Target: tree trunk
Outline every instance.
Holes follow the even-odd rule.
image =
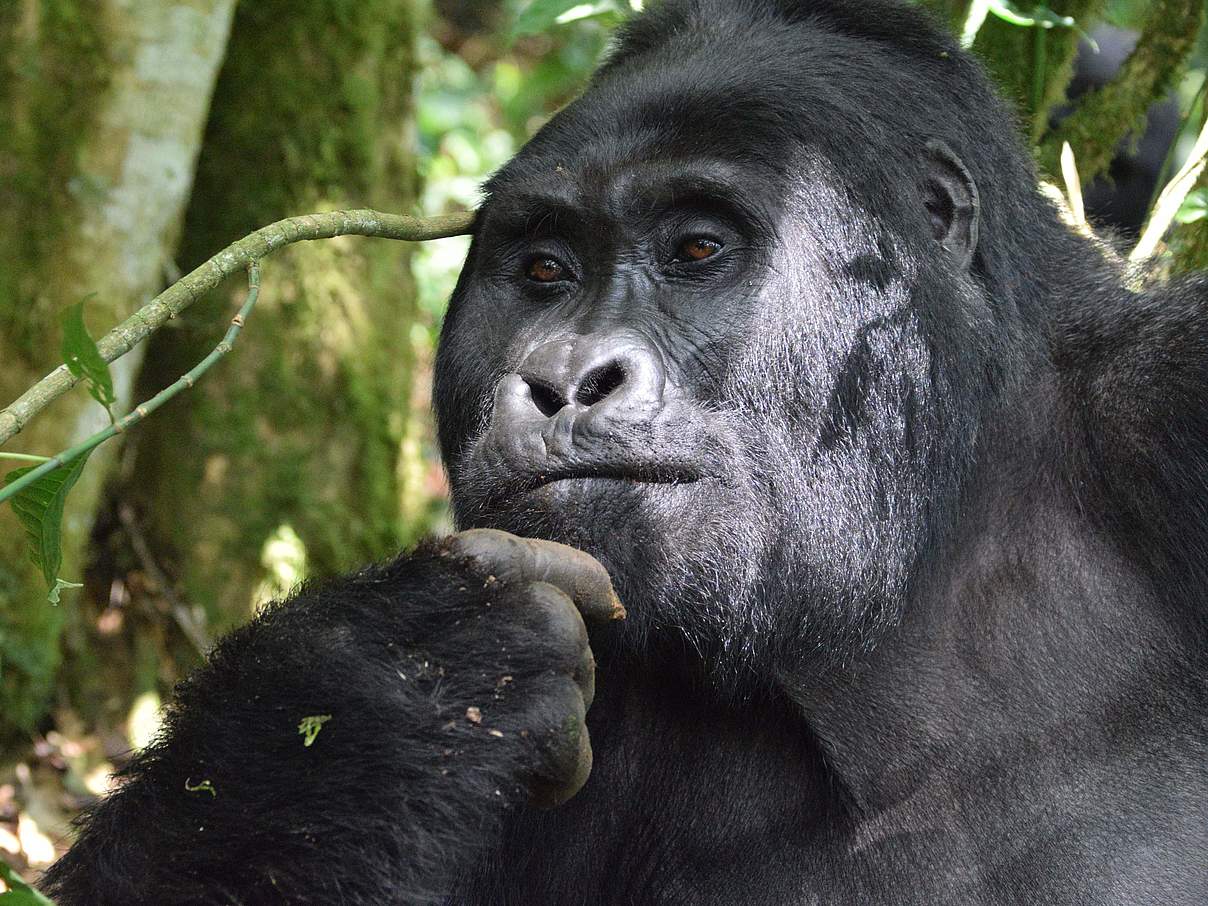
[[[97,533],[89,585],[99,590],[118,587],[150,607],[125,608],[128,614],[169,612],[184,626],[199,616],[207,637],[245,621],[259,602],[285,591],[303,575],[342,571],[393,553],[408,530],[402,519],[408,469],[400,452],[412,427],[410,327],[415,313],[406,246],[385,241],[347,238],[293,247],[265,262],[261,298],[231,355],[193,389],[127,437],[119,480],[110,488],[107,527]],[[258,226],[291,214],[360,206],[407,212],[416,197],[410,122],[414,0],[259,0],[239,5],[224,67],[218,81],[182,242],[181,261],[186,270]],[[247,288],[240,281],[198,302],[177,325],[153,337],[139,381],[139,394],[150,394],[175,379],[216,345]],[[106,639],[81,634],[73,648],[74,664],[87,677],[101,661],[111,670],[101,687],[110,692],[147,679],[114,676],[111,665],[157,662],[149,647],[163,642],[137,630]],[[160,651],[161,681],[173,680],[184,649],[178,636],[175,651]],[[95,715],[102,702],[84,695],[80,706]],[[119,657],[113,646],[135,648]]]
[[[7,403],[58,363],[61,310],[91,293],[86,317],[95,334],[103,331],[160,290],[190,188],[205,115],[228,33],[235,0],[11,0],[0,5],[0,256],[0,396]],[[71,594],[61,609],[49,605],[41,574],[29,564],[25,539],[7,506],[0,515],[0,740],[18,739],[43,715],[59,659],[58,640],[65,613],[75,605]],[[51,454],[100,428],[107,417],[81,389],[34,422],[6,449]],[[90,464],[69,499],[64,521],[64,575],[76,578],[108,457],[102,451]],[[120,399],[127,399],[134,360],[124,360],[114,368]]]

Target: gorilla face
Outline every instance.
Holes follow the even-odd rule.
[[[447,318],[437,365],[436,397],[442,448],[451,476],[459,526],[488,526],[573,544],[602,559],[628,608],[627,642],[639,648],[654,639],[678,639],[726,670],[792,666],[850,652],[895,618],[918,558],[938,537],[935,529],[972,442],[975,424],[962,407],[974,378],[947,368],[945,349],[966,364],[984,326],[984,302],[963,270],[976,242],[976,190],[956,159],[919,150],[917,183],[892,210],[871,212],[831,162],[800,136],[758,129],[750,98],[730,98],[748,129],[713,135],[692,106],[643,105],[641,69],[603,80],[553,121],[490,184],[471,253]],[[727,106],[715,100],[711,120],[725,124]]]

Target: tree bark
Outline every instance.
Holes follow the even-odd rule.
[[[257,604],[308,574],[344,570],[393,553],[408,530],[402,518],[408,470],[400,452],[410,427],[412,382],[410,335],[414,303],[405,244],[346,237],[287,249],[264,263],[262,294],[234,352],[192,389],[127,437],[120,476],[109,492],[107,531],[98,531],[89,588],[140,587],[152,613],[184,607],[212,636],[246,620]],[[414,0],[259,0],[239,6],[208,124],[179,257],[189,269],[234,239],[281,217],[313,211],[363,207],[404,213],[414,205],[416,181],[410,128]],[[152,338],[138,387],[147,396],[171,382],[214,347],[247,288],[233,279]],[[165,641],[130,626],[117,640],[82,631],[72,647],[78,705],[94,716],[107,693],[146,679],[114,674],[124,664],[157,660],[146,648]],[[197,657],[177,640],[175,649],[160,652],[161,681],[171,680],[184,659]],[[83,681],[102,663],[109,665],[103,685]]]
[[[94,333],[106,329],[161,289],[191,185],[205,116],[229,30],[234,0],[18,0],[0,5],[0,209],[0,396],[7,403],[57,364],[61,310],[91,293],[86,317]],[[42,577],[29,563],[26,541],[6,506],[0,524],[0,740],[18,739],[43,715],[59,661],[58,642],[65,613],[75,604],[71,594],[60,609],[48,604]],[[5,449],[50,455],[105,424],[105,413],[80,390],[30,426]],[[96,456],[71,494],[64,520],[64,574],[76,579],[108,456]],[[121,400],[126,401],[135,361],[129,358],[113,368]]]

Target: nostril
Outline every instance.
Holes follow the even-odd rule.
[[[584,378],[575,394],[575,401],[585,407],[590,407],[603,400],[624,384],[626,377],[625,372],[619,362],[612,362],[594,370]]]
[[[546,417],[551,417],[565,406],[566,401],[560,393],[547,385],[530,379],[526,379],[530,392],[531,397],[538,410]]]

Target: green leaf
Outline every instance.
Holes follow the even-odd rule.
[[[1176,220],[1182,224],[1189,224],[1208,218],[1208,189],[1201,188],[1190,192],[1185,198],[1176,215]]]
[[[309,747],[313,744],[323,725],[331,719],[332,715],[328,714],[303,717],[298,726],[298,733],[304,737],[304,747]]]
[[[71,374],[87,381],[89,394],[112,414],[111,407],[116,401],[112,380],[108,367],[84,323],[83,310],[89,296],[67,310],[63,322],[62,357]]]
[[[82,583],[71,582],[63,579],[60,577],[56,577],[54,586],[50,590],[47,597],[49,602],[56,605],[60,603],[61,591],[65,589],[76,589],[84,587]]]
[[[56,906],[52,901],[25,883],[7,863],[0,861],[0,877],[8,887],[8,891],[0,894],[0,906]]]
[[[204,792],[209,794],[212,798],[216,798],[217,794],[216,789],[212,782],[208,779],[204,779],[196,784],[191,784],[191,778],[187,778],[185,784],[185,790],[191,793],[197,793]]]
[[[623,16],[623,11],[616,0],[534,0],[519,13],[512,30],[513,37],[544,32],[557,25],[590,18],[604,19],[606,24],[616,24]],[[625,12],[631,8],[628,0],[624,0]]]
[[[71,587],[69,583],[60,584],[57,574],[62,562],[61,529],[65,500],[82,472],[88,458],[86,454],[77,459],[53,470],[15,495],[10,502],[19,521],[24,528],[31,546],[30,559],[41,569],[49,591],[48,600],[58,604],[59,592],[64,587]],[[5,485],[10,484],[37,467],[33,466],[11,471],[5,477]]]

